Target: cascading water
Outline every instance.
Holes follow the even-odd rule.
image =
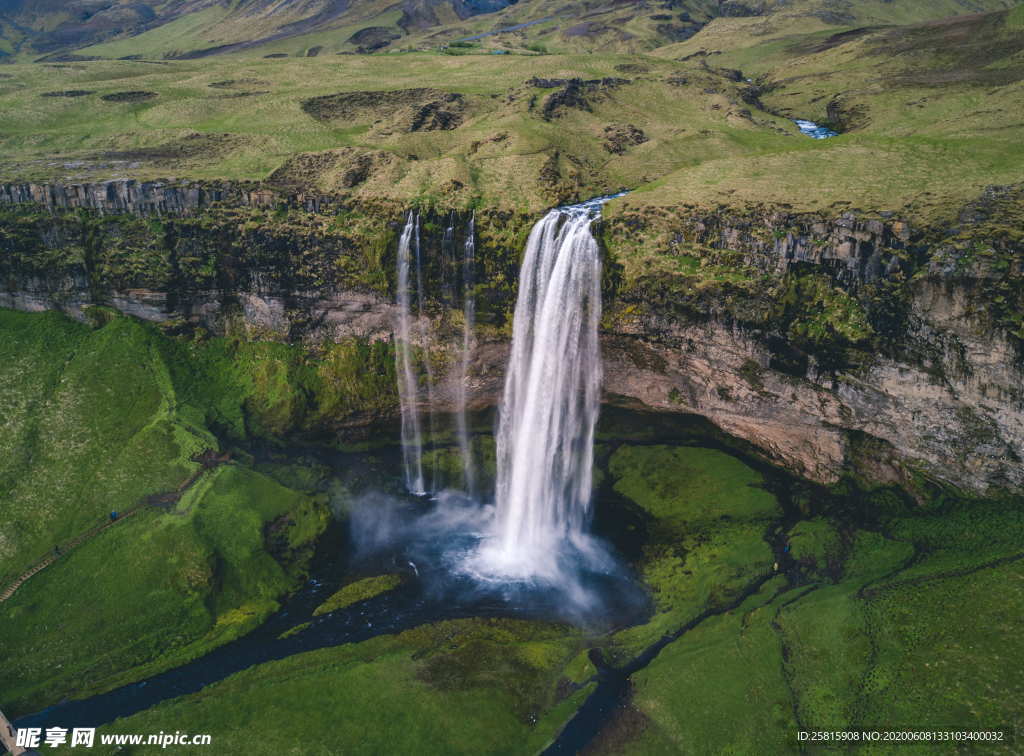
[[[592,488],[594,433],[599,410],[602,370],[597,332],[601,313],[601,259],[591,226],[608,196],[580,204],[551,210],[531,231],[521,267],[510,355],[497,433],[497,477],[494,507],[488,507],[489,517],[474,516],[479,528],[463,534],[475,540],[469,551],[449,552],[456,570],[490,582],[524,582],[554,585],[581,598],[585,593],[578,581],[579,572],[603,572],[614,562],[606,550],[587,534]],[[412,493],[427,493],[421,462],[421,426],[416,416],[418,391],[409,342],[411,294],[409,284],[411,265],[415,259],[420,345],[427,345],[418,217],[410,213],[399,246],[399,299],[398,360],[407,484]],[[475,227],[471,218],[463,250],[462,273],[464,328],[456,386],[455,420],[467,496],[442,492],[436,517],[466,524],[475,519],[467,510],[455,516],[445,502],[460,501],[473,507],[477,486],[466,417],[468,371],[475,345]],[[449,255],[454,268],[454,233],[444,233],[442,257]],[[433,377],[427,364],[426,400],[432,406]]]
[[[426,381],[426,395],[428,410],[428,430],[430,439],[436,438],[434,407],[435,407],[433,391],[434,387],[434,377],[430,359],[430,336],[427,326],[427,321],[424,315],[424,304],[425,294],[423,282],[423,270],[419,214],[415,221],[414,243],[417,289],[417,308],[420,345],[424,355],[423,363]],[[417,492],[426,493],[435,491],[437,483],[437,458],[435,454],[431,478],[429,487],[424,486]]]
[[[606,197],[583,204],[553,210],[532,228],[522,264],[514,318],[512,346],[498,426],[496,507],[494,529],[473,559],[472,571],[499,579],[536,579],[555,582],[563,576],[562,558],[571,552],[584,557],[594,550],[584,531],[589,515],[592,480],[594,431],[599,409],[601,374],[598,334],[601,306],[601,263],[598,245],[591,232],[591,225]]]
[[[476,496],[476,472],[469,439],[466,411],[468,371],[474,345],[474,338],[476,305],[474,288],[475,284],[475,213],[470,219],[464,244],[462,272],[463,310],[463,337],[456,394],[457,409],[456,414],[457,436],[463,470],[463,484],[466,493],[471,497]]]
[[[419,218],[410,210],[399,241],[397,260],[397,293],[398,319],[396,331],[396,366],[401,412],[401,433],[406,487],[412,494],[423,495],[426,491],[422,467],[422,440],[418,408],[418,387],[413,365],[413,358],[410,337],[411,314],[410,273],[414,240],[418,258],[418,240]]]

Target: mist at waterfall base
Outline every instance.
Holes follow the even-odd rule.
[[[594,432],[599,410],[601,377],[598,328],[601,312],[601,259],[591,227],[607,197],[550,211],[532,230],[522,259],[511,349],[497,429],[497,472],[493,496],[480,495],[477,465],[471,454],[466,418],[466,373],[475,344],[473,286],[474,227],[471,219],[465,238],[461,265],[456,261],[453,224],[449,222],[441,246],[439,299],[449,309],[457,305],[455,291],[462,289],[464,326],[454,418],[463,471],[461,489],[447,488],[424,466],[423,426],[435,427],[433,414],[421,419],[420,405],[433,406],[434,376],[427,363],[417,366],[417,356],[428,352],[431,337],[424,320],[423,264],[419,216],[410,212],[399,242],[396,341],[396,367],[402,411],[402,442],[407,499],[370,492],[350,503],[349,520],[355,551],[370,560],[389,553],[400,568],[413,570],[428,589],[440,594],[489,595],[547,605],[560,617],[587,624],[637,612],[644,601],[609,545],[590,534]]]
[[[556,579],[510,579],[474,572],[472,567],[495,527],[495,504],[480,502],[454,490],[444,490],[430,497],[399,496],[375,491],[367,492],[350,503],[347,516],[354,564],[369,572],[384,571],[401,572],[414,579],[426,601],[447,606],[451,610],[467,608],[475,615],[515,616],[569,622],[599,632],[635,623],[649,613],[649,601],[628,570],[615,559],[611,548],[596,538],[588,539],[588,554],[577,560],[569,547],[562,551],[562,570]]]

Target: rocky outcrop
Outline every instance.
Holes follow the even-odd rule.
[[[40,206],[50,210],[86,209],[108,214],[125,213],[140,215],[180,215],[193,213],[218,204],[248,207],[272,207],[283,203],[314,212],[325,208],[333,202],[333,197],[297,192],[290,193],[275,190],[262,185],[231,182],[211,182],[137,181],[130,178],[96,183],[68,184],[7,183],[0,184],[0,205],[21,205]]]
[[[602,232],[609,246],[602,344],[607,402],[665,412],[699,414],[792,471],[828,485],[849,472],[871,482],[898,484],[913,490],[930,481],[979,494],[1024,489],[1024,374],[1019,338],[1011,334],[999,307],[1013,311],[1023,263],[1012,234],[1004,239],[982,225],[1003,213],[986,202],[966,210],[957,233],[916,228],[899,219],[842,213],[833,217],[797,215],[777,210],[749,213],[674,208],[611,216]],[[360,236],[344,224],[328,227],[332,215],[316,214],[332,201],[238,186],[177,186],[120,182],[81,187],[1,186],[0,201],[47,207],[53,216],[35,217],[20,230],[8,216],[8,240],[20,233],[33,243],[38,264],[5,268],[0,281],[0,306],[29,310],[60,309],[84,319],[88,305],[102,304],[143,319],[259,338],[298,341],[389,340],[393,329],[392,248],[400,213],[380,222],[380,237]],[[472,406],[493,406],[500,397],[508,348],[507,315],[514,301],[517,229],[530,219],[477,213],[481,312],[480,341],[469,376]],[[451,408],[456,388],[445,372],[461,339],[450,302],[439,300],[429,305],[428,330],[440,383],[434,393],[438,411]],[[830,334],[826,352],[802,330],[807,325],[834,330],[831,299],[805,298],[788,285],[808,271],[861,317],[860,326]],[[624,273],[616,255],[629,243],[647,246],[660,262],[705,250],[706,279],[694,273]],[[423,217],[425,275],[432,290],[445,291],[441,232],[451,218]],[[183,220],[133,227],[126,217],[79,227],[63,211],[78,207],[105,213],[180,214]],[[223,220],[227,206],[275,208],[280,204],[311,210],[299,220],[275,219],[274,210]],[[717,284],[715,271],[721,254],[742,281]],[[995,253],[986,256],[970,231],[977,227]],[[136,261],[117,277],[107,271],[126,256]]]
[[[616,402],[635,400],[650,408],[703,415],[730,434],[749,441],[776,462],[812,480],[832,484],[853,467],[866,480],[914,487],[916,474],[972,492],[1024,489],[1024,373],[1008,339],[966,314],[962,297],[933,282],[922,282],[914,301],[918,326],[907,338],[919,340],[939,355],[939,364],[919,365],[905,359],[880,357],[866,369],[836,374],[809,370],[799,377],[773,368],[774,352],[759,334],[720,322],[695,323],[655,317],[638,317],[621,324],[619,333],[605,337],[605,388]],[[877,442],[880,454],[859,459],[862,433]]]

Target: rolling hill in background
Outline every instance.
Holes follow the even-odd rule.
[[[313,56],[326,53],[427,49],[467,39],[486,47],[558,52],[645,52],[664,45],[685,42],[709,25],[710,36],[733,43],[739,35],[749,41],[837,27],[915,23],[954,15],[1005,9],[1014,5],[1012,0],[643,0],[398,0],[70,0],[0,0],[0,59],[24,61],[40,59],[109,58],[185,59],[243,52],[282,56]]]
[[[816,0],[752,7],[733,3],[693,2],[688,10],[638,3],[573,6],[578,12],[569,25],[553,0],[526,0],[495,12],[459,17],[468,7],[397,5],[247,2],[229,6],[200,0],[179,0],[151,8],[147,30],[61,51],[45,46],[73,36],[71,22],[56,2],[4,6],[22,27],[37,26],[0,75],[0,171],[11,180],[64,182],[179,179],[264,181],[274,186],[376,198],[435,197],[447,203],[525,204],[536,210],[558,202],[631,188],[630,203],[664,205],[681,196],[703,206],[777,201],[804,208],[858,207],[927,216],[954,214],[987,186],[1024,180],[1024,4],[1008,11],[1005,2],[841,2]],[[829,124],[844,136],[820,142],[802,137],[793,121],[800,118]],[[76,36],[123,11],[145,17],[140,5],[118,4],[78,22]],[[534,20],[548,20],[496,35],[486,30]],[[334,55],[357,44],[378,54]],[[665,25],[689,29],[665,44]],[[928,18],[985,5],[987,12]],[[43,64],[26,62],[45,49]],[[823,156],[833,171],[823,181]]]

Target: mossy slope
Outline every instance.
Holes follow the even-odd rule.
[[[0,639],[9,659],[0,674],[6,706],[16,714],[70,695],[81,695],[108,688],[187,660],[256,626],[296,584],[327,521],[325,503],[284,487],[240,464],[205,473],[171,512],[148,506],[67,554],[23,585],[0,609]],[[5,584],[54,547],[106,520],[108,512],[132,509],[152,494],[175,491],[199,468],[190,455],[220,445],[206,421],[219,418],[209,403],[176,388],[188,384],[163,359],[170,342],[155,329],[126,318],[102,316],[96,329],[52,313],[30,314],[0,311],[5,338],[0,346],[5,455],[2,462]],[[240,418],[242,397],[235,395],[233,411]],[[174,367],[188,371],[188,361]]]

